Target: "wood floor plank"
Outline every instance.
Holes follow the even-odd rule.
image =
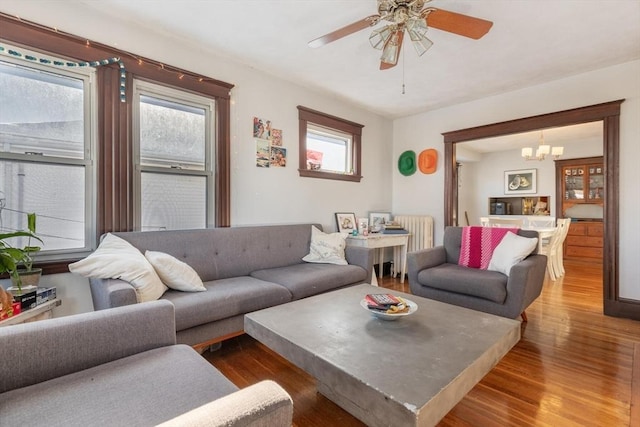
[[[522,339],[444,418],[438,425],[452,427],[485,426],[628,426],[633,421],[640,426],[640,321],[608,317],[602,314],[602,265],[567,261],[565,265],[566,275],[554,283],[546,278],[542,295],[527,309],[528,322],[522,326]],[[204,356],[238,386],[243,387],[265,379],[272,379],[284,387],[294,400],[294,425],[299,427],[316,426],[364,426],[359,421],[317,392],[314,378],[248,336],[244,335],[224,342],[221,349],[213,353],[206,352]],[[380,280],[381,286],[407,292],[409,285],[387,277]]]
[[[636,342],[634,345],[634,350],[632,374],[631,395],[630,426],[635,425],[635,426],[640,425],[640,342]]]

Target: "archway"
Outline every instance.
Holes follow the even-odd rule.
[[[619,138],[620,106],[624,99],[612,102],[525,118],[443,133],[445,148],[445,202],[445,225],[453,225],[458,214],[456,210],[458,193],[455,143],[547,128],[599,121],[603,121],[603,149],[606,179],[605,188],[603,279],[604,314],[619,317],[637,317],[639,310],[637,304],[619,300],[619,273],[618,269],[619,249],[619,195],[618,191],[619,175]]]

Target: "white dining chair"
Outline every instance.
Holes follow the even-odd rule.
[[[561,233],[559,234],[558,245],[555,251],[553,259],[554,265],[554,269],[560,276],[564,275],[565,271],[563,263],[563,244],[568,234],[571,222],[571,218],[566,218],[562,219],[557,219],[557,228],[561,230]]]
[[[490,226],[489,225],[489,217],[480,217],[480,225],[484,227]]]
[[[554,248],[556,247],[556,243],[559,239],[560,230],[556,226],[556,229],[546,242],[541,240],[539,248],[539,253],[547,256],[547,265],[546,270],[551,281],[556,281],[559,277],[554,269],[554,259],[553,261]]]
[[[566,219],[558,219],[557,222],[556,229],[550,238],[548,243],[541,246],[540,253],[547,256],[547,272],[551,280],[555,281],[564,275],[564,270],[562,256],[563,256],[562,247],[564,241],[567,235],[571,220],[570,217]]]
[[[527,217],[527,226],[533,229],[537,228],[541,228],[556,227],[556,218],[548,216],[538,216],[534,217]]]
[[[522,228],[524,221],[522,218],[499,218],[489,217],[489,227],[504,227],[508,228],[513,227]]]

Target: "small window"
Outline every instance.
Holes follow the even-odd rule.
[[[300,129],[300,157],[299,170],[300,176],[309,177],[359,182],[361,178],[361,136],[363,125],[358,124],[339,118],[298,106]]]

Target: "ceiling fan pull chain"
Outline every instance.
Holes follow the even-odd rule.
[[[405,92],[405,50],[403,50],[402,53],[403,58],[402,59],[402,93],[404,96]]]

